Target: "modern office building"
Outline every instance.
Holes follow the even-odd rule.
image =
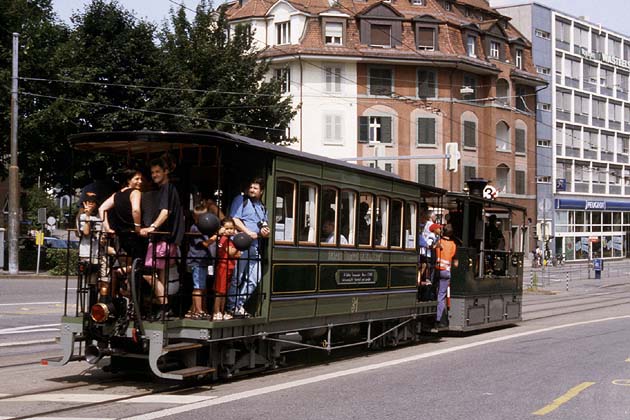
[[[535,174],[535,91],[546,82],[534,69],[530,42],[510,24],[509,19],[490,7],[487,0],[277,0],[241,0],[230,4],[227,12],[232,26],[249,24],[257,47],[270,62],[275,76],[284,80],[284,91],[291,96],[298,112],[291,126],[290,135],[298,140],[292,147],[305,151],[336,158],[361,157],[359,164],[375,165],[406,178],[460,192],[467,178],[480,177],[490,179],[503,199],[528,207],[528,217],[535,218],[536,207]],[[457,143],[461,156],[457,172],[448,172],[444,157],[447,143]]]
[[[538,222],[548,222],[545,230],[553,232],[549,244],[552,252],[565,254],[567,260],[585,260],[589,258],[620,258],[629,252],[630,212],[630,104],[628,95],[630,67],[630,37],[605,28],[583,17],[579,18],[534,2],[496,8],[503,14],[511,17],[514,25],[532,42],[535,69],[538,73],[549,81],[549,87],[538,92],[537,111],[537,166]]]

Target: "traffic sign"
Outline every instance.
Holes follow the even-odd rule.
[[[35,244],[38,246],[42,246],[44,243],[44,238],[45,236],[43,231],[37,231],[36,234],[35,240]]]
[[[493,186],[492,185],[488,185],[484,188],[483,193],[483,197],[486,199],[493,200],[497,198],[498,193],[497,189]]]

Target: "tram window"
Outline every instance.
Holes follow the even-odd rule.
[[[374,200],[371,194],[361,194],[360,196],[359,213],[357,223],[358,221],[358,245],[371,245],[371,238],[374,214]]]
[[[374,232],[374,242],[376,246],[381,247],[387,247],[388,243],[388,236],[389,204],[389,199],[382,197],[378,197],[375,217]]]
[[[295,182],[287,180],[278,180],[276,189],[275,212],[275,218],[274,235],[276,242],[285,242],[294,243],[294,230],[295,218],[294,214],[295,206]]]
[[[340,234],[346,238],[348,245],[355,245],[356,219],[356,208],[357,196],[355,192],[349,191],[342,191],[341,196],[339,226]]]
[[[400,248],[402,247],[402,238],[401,231],[402,233],[403,213],[403,205],[401,201],[397,200],[392,200],[391,207],[391,214],[390,221],[389,242],[391,247]]]
[[[416,247],[417,218],[417,204],[412,202],[407,202],[405,205],[405,212],[403,220],[404,222],[404,228],[405,240],[404,244],[406,249],[415,249]]]
[[[317,189],[315,186],[307,184],[300,185],[299,202],[298,204],[300,219],[301,217],[298,236],[300,243],[314,244],[316,240],[317,212]]]
[[[337,221],[337,207],[338,193],[336,189],[328,187],[322,188],[321,199],[322,203],[320,221],[321,219],[320,232],[320,243],[325,246],[331,245],[335,245],[337,241],[338,226]],[[347,244],[346,238],[342,234],[340,241],[341,244]]]

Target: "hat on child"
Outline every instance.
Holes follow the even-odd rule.
[[[433,223],[429,228],[429,231],[433,233],[438,229],[441,229],[442,227],[442,225],[437,223]]]

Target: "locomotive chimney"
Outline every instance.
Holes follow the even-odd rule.
[[[483,195],[483,190],[486,186],[488,184],[488,180],[481,178],[471,178],[466,181],[469,190],[469,194],[472,195],[482,197]]]

